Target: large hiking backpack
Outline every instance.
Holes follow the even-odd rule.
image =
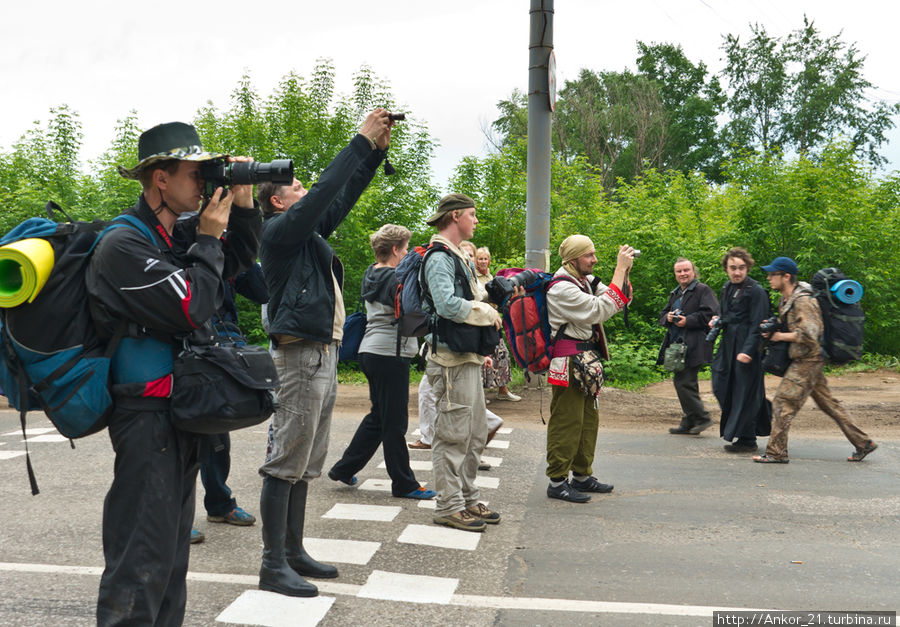
[[[432,344],[432,352],[435,352],[438,337],[453,352],[465,353],[472,352],[482,355],[491,355],[501,339],[495,327],[480,327],[457,323],[425,311],[422,303],[428,303],[429,309],[434,310],[424,273],[425,260],[432,254],[440,252],[450,255],[455,264],[454,282],[461,288],[465,298],[469,300],[474,299],[467,275],[459,258],[440,242],[433,242],[425,246],[417,246],[404,257],[395,270],[399,285],[395,302],[395,322],[398,326],[397,349],[399,355],[402,336],[419,337],[432,333],[436,340]]]
[[[820,307],[823,321],[823,335],[820,340],[824,355],[831,363],[842,364],[861,358],[863,352],[864,314],[858,302],[862,294],[862,286],[851,280],[836,267],[828,267],[816,272],[811,281],[811,286]]]
[[[54,263],[47,281],[32,300],[11,308],[0,309],[0,339],[2,354],[0,361],[0,384],[11,405],[19,411],[24,438],[26,411],[42,409],[61,434],[71,439],[87,436],[104,428],[112,403],[109,387],[110,358],[125,330],[124,324],[116,329],[112,340],[104,342],[98,337],[89,311],[85,276],[92,252],[102,236],[112,229],[124,227],[136,229],[154,242],[152,231],[135,217],[123,214],[112,221],[74,222],[58,223],[51,219],[31,218],[22,222],[0,239],[0,246],[31,238],[43,239],[52,244]],[[27,461],[33,494],[38,493],[29,460]],[[55,205],[48,202],[47,213],[53,219]]]
[[[394,300],[395,323],[398,328],[398,352],[402,337],[421,337],[427,335],[430,331],[430,316],[422,310],[422,292],[420,286],[420,275],[426,253],[432,248],[432,243],[424,246],[417,246],[407,254],[398,264],[395,270],[395,275],[398,281],[398,286]]]
[[[525,294],[509,299],[502,307],[503,323],[512,355],[519,366],[528,372],[538,374],[548,371],[550,364],[553,340],[547,308],[547,292],[552,285],[564,280],[571,280],[566,277],[556,277],[552,274],[533,269],[536,278],[524,286]],[[510,277],[524,271],[520,268],[511,268],[498,271],[497,277]]]

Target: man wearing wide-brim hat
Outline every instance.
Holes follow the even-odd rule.
[[[129,329],[113,356],[111,372],[115,408],[109,419],[109,435],[116,454],[114,478],[104,504],[103,542],[106,567],[101,578],[97,612],[98,624],[181,624],[184,619],[190,532],[193,518],[197,464],[197,437],[173,428],[169,409],[174,354],[181,342],[174,338],[202,326],[222,304],[224,281],[248,266],[256,259],[261,228],[261,214],[254,205],[251,186],[234,186],[227,192],[219,187],[199,214],[179,221],[179,215],[200,210],[205,200],[199,163],[226,157],[204,150],[194,127],[177,122],[156,126],[140,135],[137,165],[118,169],[122,177],[140,180],[143,191],[134,207],[124,212],[138,218],[149,229],[146,234],[135,228],[116,228],[104,236],[95,250],[86,277],[92,315],[99,330],[110,334],[126,322]]]

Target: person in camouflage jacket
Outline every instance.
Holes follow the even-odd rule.
[[[792,361],[784,375],[774,397],[772,428],[765,455],[752,457],[757,463],[788,463],[788,433],[792,420],[810,395],[821,410],[832,418],[856,449],[847,461],[860,461],[878,446],[857,427],[839,401],[832,396],[823,373],[825,361],[819,343],[823,327],[822,317],[818,303],[807,283],[797,281],[798,266],[789,257],[778,257],[770,265],[761,267],[767,272],[770,286],[782,294],[778,306],[779,318],[788,330],[771,333],[769,340],[790,342],[789,355]]]

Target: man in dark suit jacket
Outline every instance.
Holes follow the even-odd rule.
[[[680,258],[674,263],[674,273],[678,286],[670,292],[668,303],[659,315],[659,325],[669,328],[660,350],[657,363],[661,365],[667,348],[674,342],[684,342],[686,348],[685,369],[674,373],[673,381],[683,412],[679,426],[670,428],[669,432],[673,434],[699,434],[713,423],[699,395],[698,373],[701,368],[712,361],[712,344],[705,340],[709,321],[718,309],[718,303],[712,289],[698,280],[696,269],[690,259]]]

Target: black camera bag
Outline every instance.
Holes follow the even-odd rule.
[[[762,364],[765,372],[781,377],[786,372],[792,361],[789,355],[790,342],[765,342]]]
[[[246,343],[242,336],[220,339],[212,344],[194,345],[185,340],[185,349],[175,358],[171,410],[175,427],[183,431],[201,434],[218,434],[259,424],[269,418],[277,406],[275,390],[279,382],[273,359],[267,349]]]

